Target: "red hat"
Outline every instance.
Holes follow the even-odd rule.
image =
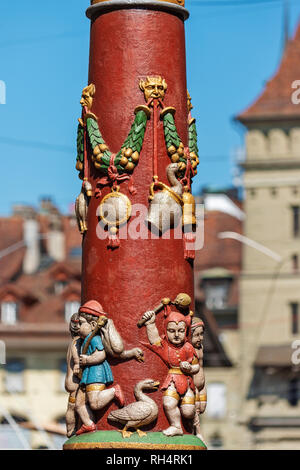
[[[79,313],[86,313],[95,316],[99,317],[102,315],[107,315],[106,311],[105,313],[102,306],[98,301],[92,300],[87,302],[79,308]]]

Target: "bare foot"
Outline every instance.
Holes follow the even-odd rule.
[[[169,428],[163,431],[163,434],[167,436],[170,436],[183,435],[183,432],[181,428],[178,428],[174,426],[170,426]]]

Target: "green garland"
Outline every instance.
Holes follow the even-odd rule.
[[[199,149],[198,151],[197,137],[196,120],[194,119],[192,119],[189,125],[189,148],[190,152],[193,152],[198,158]]]
[[[138,163],[144,139],[148,116],[144,110],[140,110],[136,112],[135,118],[129,133],[120,150],[117,154],[114,160],[114,164],[120,174],[127,173],[131,173],[135,168]],[[112,153],[106,145],[99,128],[97,120],[93,117],[88,117],[86,121],[87,133],[92,152],[91,159],[96,169],[97,169],[107,176]],[[78,126],[77,143],[77,148],[78,152],[76,168],[80,171],[82,171],[84,162],[83,156],[84,144],[84,128],[80,125]]]
[[[177,131],[174,117],[175,111],[173,108],[169,108],[170,110],[166,109],[166,111],[162,112],[162,116],[164,129],[164,133],[167,150],[172,162],[177,163],[182,163],[182,168],[180,174],[184,174],[186,167],[187,157],[184,151],[184,145],[181,140],[179,136]],[[192,166],[195,171],[199,162],[198,156],[197,133],[195,119],[192,119],[189,124],[189,148]]]
[[[78,125],[77,136],[77,152],[76,167],[78,171],[82,171],[84,166],[84,129],[81,124]]]

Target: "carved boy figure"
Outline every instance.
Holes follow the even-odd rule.
[[[66,415],[67,435],[69,437],[73,435],[75,431],[76,427],[76,415],[75,408],[76,394],[78,390],[80,381],[78,375],[80,371],[79,358],[80,353],[80,349],[82,341],[79,336],[79,316],[77,312],[70,318],[70,332],[72,339],[68,348],[67,357],[67,372],[65,382],[65,387],[66,391],[70,394],[69,397],[68,406]]]
[[[146,312],[143,317],[146,322],[147,333],[150,344],[142,343],[147,347],[158,355],[165,363],[169,369],[168,374],[161,388],[164,393],[163,400],[163,404],[164,410],[170,424],[169,428],[162,432],[167,436],[174,436],[183,434],[181,423],[181,415],[188,420],[193,420],[195,413],[195,400],[193,375],[199,373],[199,365],[197,355],[195,349],[188,341],[188,332],[191,321],[191,316],[185,316],[178,312],[167,310],[165,322],[165,333],[161,338],[158,332],[155,322],[155,311]]]
[[[113,383],[113,377],[111,369],[106,357],[106,353],[100,336],[97,331],[107,323],[107,315],[100,304],[95,301],[90,301],[79,308],[79,334],[83,341],[81,348],[80,362],[80,366],[84,368],[79,388],[76,399],[76,410],[83,423],[77,434],[95,431],[96,427],[88,408],[86,406],[86,400],[92,410],[99,410],[103,408],[115,398],[121,407],[124,405],[124,397],[120,385],[115,385],[111,388],[106,388]],[[86,354],[82,353],[86,350]]]
[[[194,421],[194,427],[195,433],[203,442],[203,439],[200,430],[200,414],[204,413],[206,408],[207,400],[207,396],[205,384],[205,379],[203,367],[203,347],[204,323],[200,319],[194,318],[193,323],[191,327],[192,333],[192,344],[196,351],[199,362],[200,369],[198,373],[194,375],[194,380],[196,391],[196,404],[195,402],[196,409]]]

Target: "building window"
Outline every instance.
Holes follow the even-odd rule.
[[[68,324],[69,323],[71,316],[75,313],[77,313],[80,307],[80,302],[76,301],[67,301],[65,304],[65,320]]]
[[[59,387],[59,391],[65,392],[65,382],[67,370],[67,363],[65,359],[62,359],[60,362],[60,369],[59,367],[60,372]]]
[[[293,270],[296,274],[298,272],[299,268],[299,259],[297,254],[296,254],[292,256],[292,262]]]
[[[298,382],[299,382],[297,378],[294,378],[289,381],[288,397],[288,401],[291,406],[296,407],[298,404],[298,399],[299,395],[298,388]]]
[[[292,334],[298,334],[299,330],[299,304],[295,302],[293,302],[290,304],[291,312],[291,318]]]
[[[223,419],[226,414],[227,403],[226,392],[226,385],[222,383],[211,383],[207,385],[207,402],[206,415],[213,419]]]
[[[226,308],[229,288],[229,282],[225,281],[204,281],[205,300],[207,308],[211,310],[218,309],[222,309]]]
[[[20,393],[24,392],[24,361],[17,359],[9,360],[5,366],[5,384],[4,384],[6,392],[11,393]]]
[[[300,235],[300,206],[292,206],[293,224],[293,236],[295,237],[299,237]]]
[[[17,320],[17,313],[18,307],[16,302],[2,302],[1,307],[1,323],[5,324],[6,325],[12,325],[16,324]]]
[[[271,196],[275,197],[276,195],[277,197],[277,188],[273,188],[275,187],[271,188]]]

